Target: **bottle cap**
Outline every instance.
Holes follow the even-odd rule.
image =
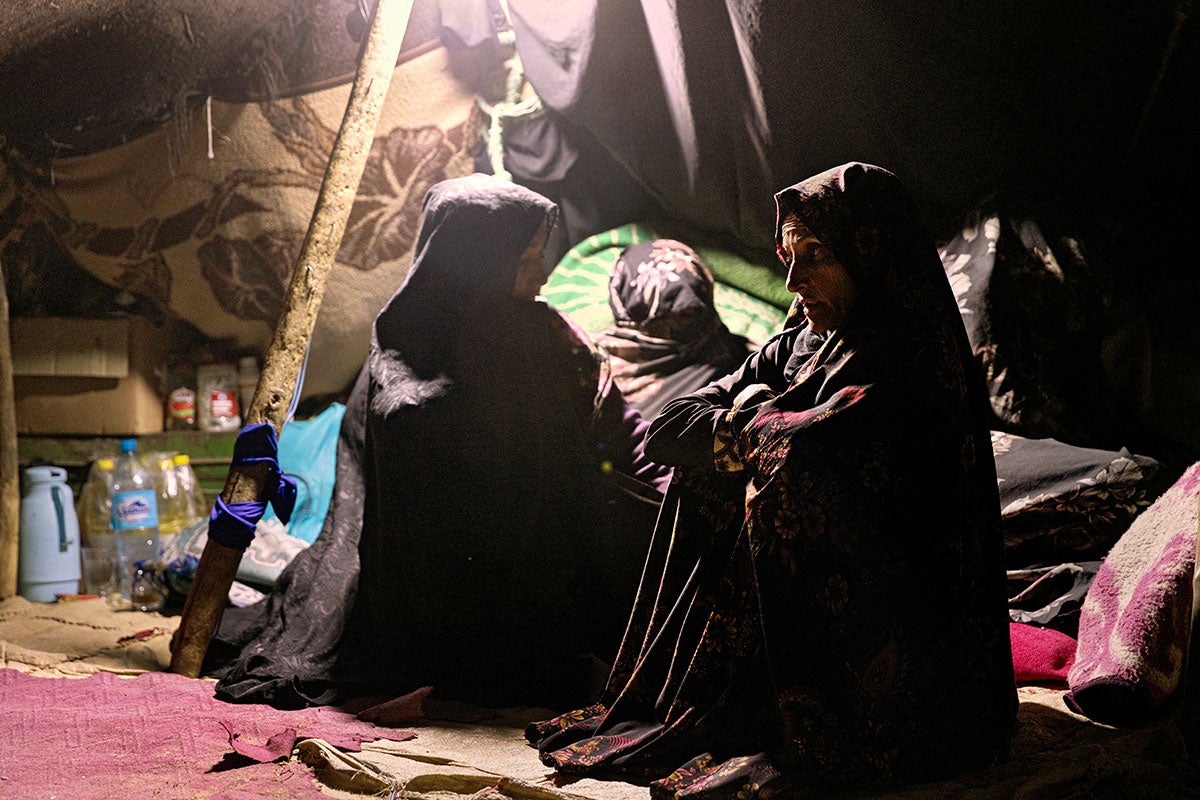
[[[179,465],[188,465],[190,462],[190,457],[186,454],[176,454],[173,459],[174,464]]]
[[[115,464],[113,458],[101,458],[96,461],[97,468],[104,470],[110,470],[114,468]]]
[[[120,440],[120,448],[122,453],[128,453],[136,451],[137,447],[137,441],[133,438],[129,438]]]

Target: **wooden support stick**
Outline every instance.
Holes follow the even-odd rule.
[[[327,278],[342,240],[408,22],[414,0],[379,0],[360,56],[348,103],[317,199],[315,209],[293,273],[287,299],[245,420],[247,424],[269,421],[281,432],[313,329]],[[170,671],[192,677],[199,676],[206,651],[219,624],[243,551],[218,544],[209,538],[190,588],[172,650]],[[221,496],[227,503],[254,501],[263,498],[268,467],[255,465],[231,468]]]
[[[0,600],[17,593],[19,553],[19,513],[20,499],[18,445],[16,425],[14,379],[11,352],[9,310],[4,273],[0,269]]]

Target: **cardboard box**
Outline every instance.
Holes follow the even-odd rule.
[[[15,318],[10,321],[17,425],[19,434],[54,435],[135,435],[163,430],[164,407],[156,371],[161,368],[171,344],[167,329],[145,318],[99,319],[60,318]]]

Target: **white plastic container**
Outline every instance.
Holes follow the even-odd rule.
[[[27,488],[20,507],[18,593],[28,601],[54,603],[58,594],[74,594],[78,592],[81,575],[81,562],[78,523],[71,488],[66,484],[67,472],[62,467],[42,466],[25,469]]]

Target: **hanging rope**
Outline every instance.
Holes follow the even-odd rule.
[[[506,70],[505,99],[491,105],[481,97],[477,97],[477,104],[490,119],[485,145],[488,159],[494,174],[505,180],[513,180],[504,163],[504,133],[514,120],[527,117],[542,110],[540,98],[535,94],[523,101],[521,97],[525,84],[525,75],[522,62],[516,49],[516,38],[503,3],[492,1],[493,18],[497,26],[497,40],[501,46],[511,51],[510,57],[503,62]]]

